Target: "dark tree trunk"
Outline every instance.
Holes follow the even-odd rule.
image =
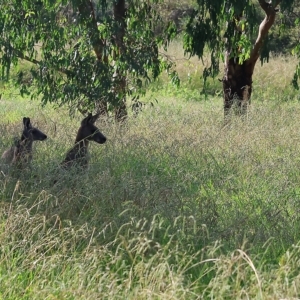
[[[94,7],[92,0],[81,0],[78,7],[80,14],[84,17],[89,21],[90,31],[90,36],[91,42],[93,46],[94,51],[98,60],[107,64],[108,64],[108,57],[103,55],[104,51],[103,50],[106,44],[106,40],[99,39],[100,34],[98,29],[97,22],[95,14]],[[113,90],[118,101],[115,111],[115,120],[120,121],[126,119],[127,115],[126,100],[126,76],[122,72],[117,69],[115,73],[113,78],[114,82]],[[123,41],[125,33],[125,15],[126,11],[125,4],[125,0],[119,0],[114,2],[114,17],[117,23],[118,29],[114,38],[117,49],[113,55],[116,61],[124,51],[124,45]],[[108,102],[104,99],[99,99],[95,105],[96,110],[103,115],[108,115]]]
[[[106,40],[101,39],[99,33],[93,1],[91,0],[81,0],[79,2],[78,9],[81,15],[88,20],[89,28],[90,28],[89,32],[89,36],[96,56],[98,61],[105,62],[103,63],[108,64],[108,58],[105,54],[103,57],[103,49],[106,44]],[[95,108],[101,115],[108,116],[108,106],[107,101],[103,99],[99,99],[99,100],[95,102]]]
[[[223,80],[224,106],[224,113],[225,119],[229,114],[232,107],[237,114],[245,114],[250,103],[250,99],[252,90],[252,76],[253,72],[252,70],[252,66],[248,64],[248,61],[243,62],[243,64],[239,64],[235,58],[229,58],[225,65],[225,74]]]
[[[122,121],[127,118],[126,97],[126,76],[117,68],[114,78],[115,82],[115,87],[114,89],[118,102],[117,106],[115,110],[115,119],[118,121]],[[115,41],[117,46],[117,49],[114,54],[115,58],[116,59],[121,56],[124,51],[125,46],[123,41],[125,34],[126,25],[125,24],[125,17],[126,11],[125,4],[125,0],[119,0],[114,3],[114,17],[116,21],[118,26],[118,30],[115,37]]]
[[[250,55],[250,58],[246,60],[240,65],[237,57],[230,57],[230,49],[226,54],[227,58],[225,64],[224,76],[222,81],[223,83],[224,107],[224,114],[225,118],[228,117],[229,113],[233,107],[238,114],[245,114],[249,105],[252,91],[252,78],[255,65],[260,55],[260,51],[262,47],[269,30],[274,23],[277,9],[276,8],[281,1],[281,0],[274,1],[274,5],[263,0],[257,0],[265,13],[265,17],[261,24],[260,24],[258,36]]]

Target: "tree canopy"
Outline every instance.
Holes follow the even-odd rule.
[[[124,108],[124,100],[127,95],[143,91],[143,87],[152,79],[157,77],[163,70],[170,69],[171,65],[163,58],[159,56],[158,47],[168,42],[174,32],[171,27],[159,34],[155,34],[156,27],[163,22],[158,13],[154,8],[158,0],[144,1],[133,0],[129,1],[120,0],[113,2],[102,0],[95,3],[90,0],[36,0],[3,0],[0,4],[0,41],[1,55],[0,59],[2,79],[9,78],[10,69],[12,64],[16,65],[22,59],[33,63],[31,70],[33,80],[31,84],[37,87],[34,96],[41,95],[43,103],[53,102],[59,105],[67,104],[72,108],[79,108],[83,111],[93,108],[97,103],[105,111],[110,108]],[[22,78],[24,74],[20,71],[19,78],[22,94],[29,91],[28,85],[22,84]]]
[[[220,58],[225,64],[224,75],[222,80],[223,84],[224,102],[224,112],[226,116],[234,104],[238,105],[240,113],[246,111],[250,101],[252,90],[252,77],[255,65],[259,57],[262,64],[269,59],[268,34],[270,29],[274,23],[277,14],[293,8],[294,0],[278,0],[268,2],[264,0],[253,1],[251,0],[215,1],[197,0],[197,8],[193,13],[188,22],[184,39],[184,45],[185,51],[191,55],[196,55],[202,59],[205,47],[207,47],[211,60],[211,65],[204,70],[204,79],[210,76],[215,77],[219,72]],[[260,17],[263,12],[264,18]]]
[[[164,0],[117,0],[113,1],[99,0],[95,2],[91,0],[2,0],[0,4],[0,45],[1,51],[0,62],[2,79],[9,79],[11,65],[17,65],[22,59],[32,63],[31,71],[32,79],[30,86],[23,83],[24,72],[19,72],[19,82],[22,93],[28,93],[31,86],[36,86],[32,96],[42,95],[42,103],[52,102],[62,105],[66,104],[73,108],[77,108],[84,112],[95,107],[105,113],[110,109],[115,109],[117,118],[126,117],[126,95],[132,95],[134,100],[140,93],[145,91],[145,85],[157,77],[163,70],[167,70],[175,83],[180,82],[170,62],[159,54],[159,47],[166,47],[171,39],[175,37],[177,32],[172,22],[165,22],[160,14],[160,5]],[[268,33],[275,20],[276,15],[293,10],[294,0],[278,0],[271,2],[260,0],[197,0],[184,28],[183,43],[185,52],[190,55],[197,55],[200,59],[209,52],[211,65],[204,69],[204,79],[210,76],[215,77],[219,72],[220,61],[225,62],[225,74],[222,80],[225,100],[230,108],[236,97],[241,104],[245,97],[250,100],[252,85],[252,76],[256,61],[260,58],[261,63],[269,60]],[[299,66],[293,79],[296,87],[300,71]],[[293,52],[300,55],[299,45]]]

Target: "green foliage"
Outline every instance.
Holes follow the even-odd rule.
[[[245,40],[251,37],[258,25],[251,23],[251,19],[255,16],[256,11],[254,5],[249,1],[231,1],[230,3],[226,1],[198,1],[198,8],[190,18],[186,30],[184,38],[184,47],[187,53],[192,55],[196,55],[200,58],[202,58],[204,54],[204,49],[206,45],[211,53],[212,64],[211,65],[212,70],[209,75],[215,76],[218,72],[219,59],[224,50],[228,49],[232,50],[231,56],[236,56],[236,47],[232,47],[241,44],[239,32],[235,28],[238,22],[235,16],[245,15],[247,18],[247,23],[242,23],[237,25],[241,25],[248,34],[241,37]],[[243,48],[247,53],[249,50],[249,46]]]
[[[237,58],[240,64],[249,59],[253,44],[257,37],[259,26],[262,20],[262,11],[255,1],[246,0],[242,1],[221,1],[223,0],[213,1],[199,0],[197,9],[195,9],[187,24],[184,37],[184,48],[186,52],[191,55],[196,55],[200,58],[203,58],[205,53],[204,50],[206,46],[211,54],[211,64],[209,68],[204,69],[204,79],[210,76],[215,77],[219,71],[219,62],[221,58],[223,62],[225,50],[229,56]],[[272,49],[268,46],[268,41],[265,39],[263,48],[260,52],[261,62],[268,61],[269,53]],[[293,9],[293,1],[282,1],[280,8],[282,14],[284,11]]]
[[[31,69],[32,79],[30,86],[36,86],[36,90],[32,97],[41,96],[42,103],[54,102],[60,105],[67,104],[71,107],[80,107],[84,109],[91,109],[96,102],[107,101],[112,107],[117,106],[126,94],[145,92],[144,86],[159,75],[166,68],[171,69],[171,63],[166,64],[158,52],[159,45],[167,43],[175,33],[172,27],[158,36],[153,33],[158,25],[164,26],[159,14],[151,6],[159,1],[153,0],[150,5],[149,1],[129,1],[125,16],[122,22],[112,16],[112,5],[108,5],[106,1],[99,1],[94,7],[90,1],[35,1],[3,0],[0,5],[0,41],[1,55],[0,60],[2,79],[8,79],[12,65],[18,65],[21,59],[34,63]],[[17,80],[23,94],[30,92],[28,84],[24,83],[24,75],[21,71]],[[119,80],[122,76],[127,79],[125,90],[119,88]],[[124,36],[120,36],[124,29]]]

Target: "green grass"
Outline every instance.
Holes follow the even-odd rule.
[[[19,136],[22,129],[22,116],[29,116],[34,124],[49,136],[48,140],[35,143],[32,168],[19,174],[2,164],[0,178],[0,299],[264,299],[297,298],[299,294],[300,182],[300,154],[299,119],[300,109],[296,92],[289,88],[293,65],[293,58],[274,57],[268,66],[257,67],[254,79],[254,94],[250,113],[245,121],[234,117],[229,127],[223,127],[222,99],[213,93],[205,99],[200,95],[201,80],[198,76],[201,66],[195,59],[188,62],[199,69],[188,83],[183,81],[183,88],[176,91],[161,78],[160,89],[153,88],[143,101],[158,100],[154,107],[147,106],[137,117],[130,117],[126,126],[122,128],[109,121],[99,120],[97,124],[108,139],[105,145],[91,144],[91,164],[87,173],[63,174],[57,166],[73,143],[82,116],[70,119],[66,110],[39,106],[38,102],[20,98],[12,87],[7,85],[0,101],[1,134],[0,147],[1,152],[11,145],[13,136]],[[178,62],[178,71],[184,76],[185,66]],[[282,71],[279,81],[275,69]],[[54,179],[60,180],[53,186]]]

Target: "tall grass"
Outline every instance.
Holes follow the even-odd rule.
[[[158,99],[158,104],[147,108],[136,117],[130,117],[126,126],[120,127],[108,120],[100,120],[97,125],[109,139],[105,145],[91,144],[91,163],[88,172],[63,173],[58,166],[67,150],[72,146],[81,117],[77,115],[71,120],[64,108],[57,111],[49,106],[42,108],[34,101],[26,101],[14,96],[11,88],[0,100],[1,133],[0,148],[2,152],[12,143],[12,136],[20,134],[22,116],[29,116],[34,124],[50,137],[44,142],[36,142],[32,167],[20,173],[2,164],[0,178],[0,297],[4,299],[262,299],[298,298],[299,293],[299,264],[300,156],[299,119],[300,107],[294,96],[284,98],[284,92],[288,87],[289,79],[278,81],[277,76],[266,68],[280,68],[283,77],[291,78],[292,58],[275,57],[272,62],[256,72],[257,89],[247,120],[233,118],[230,126],[224,127],[222,101],[219,96],[210,96],[204,101],[180,96],[189,92],[187,82],[183,91],[175,93],[161,81],[161,90],[153,90],[149,96]],[[190,84],[190,93],[196,93],[201,83],[195,76],[195,85]],[[270,89],[265,88],[263,79],[269,80]],[[178,63],[179,70],[183,75],[185,68]]]
[[[208,78],[205,87],[202,74],[205,67],[210,67],[210,62],[209,55],[201,60],[195,56],[191,58],[185,55],[181,41],[173,41],[166,53],[161,49],[161,53],[165,55],[174,62],[176,71],[177,71],[181,80],[181,86],[177,89],[171,84],[166,84],[167,77],[165,73],[152,87],[155,96],[157,91],[166,96],[173,96],[182,100],[189,101],[201,101],[209,99],[216,96],[222,96],[222,84],[218,79],[222,79],[224,66],[221,61],[219,67],[220,71],[219,75],[213,79]],[[292,80],[298,61],[296,57],[282,54],[271,54],[270,62],[262,64],[258,61],[255,68],[253,78],[253,88],[252,97],[253,101],[264,101],[268,100],[277,101],[286,101],[295,100],[299,101],[299,94],[291,85]]]

